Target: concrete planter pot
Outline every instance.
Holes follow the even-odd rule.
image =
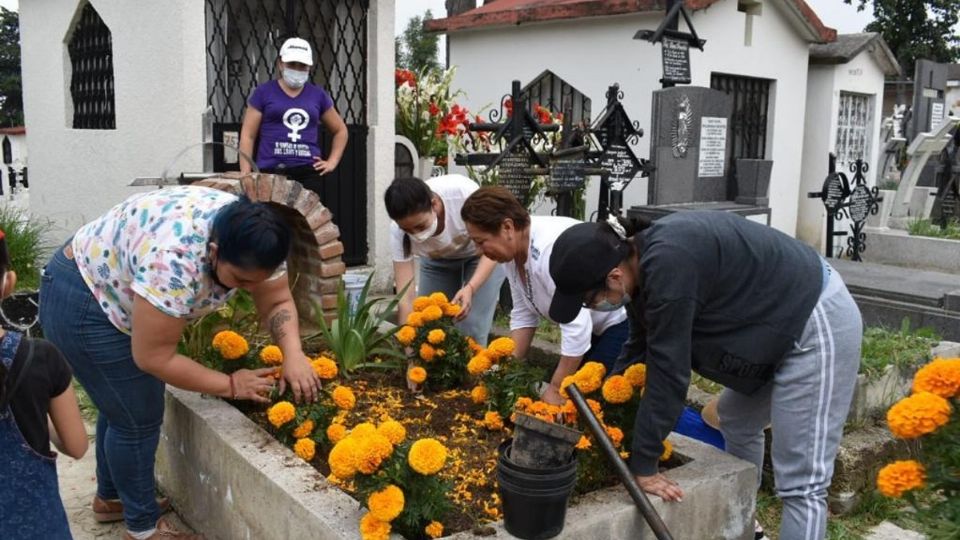
[[[211,539],[360,539],[358,523],[364,512],[357,501],[331,484],[322,476],[227,402],[168,387],[164,424],[158,453],[156,473],[162,490],[172,498],[183,518]],[[676,451],[690,461],[666,473],[686,491],[683,504],[668,504],[655,497],[650,500],[676,538],[717,539],[752,539],[756,473],[752,465],[699,442],[675,434],[670,437]],[[560,539],[650,539],[655,538],[624,489],[619,486],[587,494],[570,505]],[[500,523],[495,523],[492,535],[483,538],[511,538]],[[462,540],[479,538],[467,531],[447,537]]]
[[[772,160],[749,159],[736,159],[737,191],[736,203],[748,205],[765,207],[769,205],[768,194],[773,162]]]

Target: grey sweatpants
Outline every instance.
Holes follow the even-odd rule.
[[[826,286],[807,323],[800,340],[786,357],[769,384],[749,396],[725,388],[719,400],[718,413],[728,453],[756,464],[758,472],[758,485],[764,457],[764,427],[772,423],[772,457],[777,496],[784,502],[780,534],[782,540],[812,540],[825,538],[827,512],[826,497],[834,469],[834,461],[853,394],[859,365],[862,336],[862,322],[859,310],[836,271],[832,270]]]

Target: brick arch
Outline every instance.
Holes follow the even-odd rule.
[[[236,194],[245,194],[254,202],[268,202],[280,208],[291,224],[294,234],[292,249],[288,262],[289,278],[293,286],[292,292],[301,321],[301,329],[314,327],[319,313],[315,312],[318,305],[323,312],[323,316],[329,321],[335,316],[337,285],[347,269],[341,257],[344,251],[337,225],[332,222],[333,214],[321,202],[316,193],[302,187],[299,182],[289,180],[280,175],[266,174],[252,174],[241,176],[236,173],[225,173],[220,177],[207,179],[194,184],[213,188]]]

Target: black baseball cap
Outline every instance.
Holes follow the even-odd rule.
[[[556,285],[556,290],[549,309],[550,318],[561,324],[570,322],[576,317],[583,306],[584,296],[587,292],[605,287],[606,275],[627,256],[629,248],[605,225],[589,222],[575,225],[565,230],[554,243],[549,263],[550,274]]]

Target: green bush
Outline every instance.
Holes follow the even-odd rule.
[[[11,268],[17,272],[18,278],[18,289],[38,289],[40,282],[40,270],[42,266],[42,259],[48,251],[48,246],[44,239],[45,235],[50,229],[50,222],[40,219],[18,208],[11,206],[0,206],[0,227],[6,235],[6,241],[11,260]]]
[[[931,348],[939,342],[940,338],[933,330],[926,328],[911,330],[909,319],[904,318],[899,330],[893,330],[881,327],[869,327],[865,329],[863,339],[860,372],[870,377],[877,377],[881,375],[889,364],[901,369],[907,369],[921,365],[931,360]]]
[[[960,240],[960,222],[955,220],[948,222],[946,227],[942,228],[938,225],[934,224],[928,219],[918,219],[910,222],[908,226],[908,231],[910,235]]]

